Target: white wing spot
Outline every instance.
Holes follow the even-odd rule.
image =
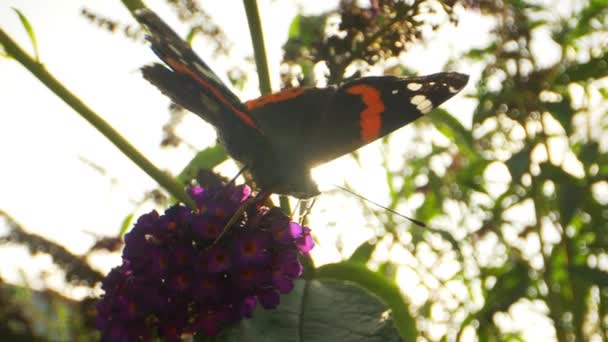
[[[399,90],[397,89],[394,90],[393,89],[391,93],[394,95],[398,94],[399,92]]]
[[[433,106],[431,101],[427,99],[426,98],[423,102],[418,105],[417,104],[417,108],[422,114],[426,114],[429,112],[433,109]]]
[[[410,101],[412,105],[416,106],[417,109],[423,114],[430,112],[433,107],[432,103],[428,98],[423,95],[417,95],[413,97],[412,97],[411,101]]]
[[[453,94],[457,93],[460,89],[457,88],[452,86],[449,86],[449,92]]]
[[[417,91],[421,89],[422,88],[422,84],[414,82],[407,84],[407,88],[412,91]]]
[[[410,101],[412,105],[417,106],[418,106],[426,100],[428,99],[423,95],[417,95],[413,97],[412,97]]]

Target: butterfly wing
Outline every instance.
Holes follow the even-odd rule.
[[[174,31],[152,12],[146,9],[137,11],[136,18],[151,31],[149,38],[153,50],[169,67],[158,64],[142,68],[143,76],[178,104],[197,114],[217,128],[219,138],[232,157],[247,165],[257,185],[266,191],[294,195],[301,198],[306,198],[319,193],[310,176],[310,167],[326,162],[356,149],[393,131],[423,115],[462,89],[466,83],[467,76],[454,73],[445,73],[416,78],[406,79],[391,77],[372,77],[356,80],[339,87],[300,89],[291,90],[271,95],[243,104]]]
[[[296,153],[310,167],[327,162],[352,151],[386,135],[423,116],[460,91],[467,84],[468,76],[457,73],[439,73],[426,76],[410,78],[401,78],[389,76],[361,78],[347,83],[338,88],[298,88],[267,96],[245,103],[265,134],[273,140],[273,145],[285,147],[285,153]]]
[[[159,64],[142,67],[143,76],[176,103],[198,115],[217,128],[219,139],[234,158],[248,165],[250,164],[256,153],[267,148],[267,142],[259,130],[258,124],[238,98],[219,78],[171,28],[153,12],[147,9],[143,9],[136,12],[136,19],[147,28],[149,32],[148,39],[154,52],[169,68]]]
[[[301,197],[309,197],[318,193],[316,185],[311,179],[309,170],[300,159],[291,154],[283,155],[280,148],[274,145],[276,139],[270,140],[246,106],[223,83],[216,75],[166,23],[150,10],[145,9],[136,11],[136,19],[148,28],[150,34],[148,38],[155,53],[170,68],[157,64],[142,68],[143,76],[176,103],[198,115],[216,127],[220,141],[226,148],[231,157],[246,165],[257,186],[267,192],[291,194]]]

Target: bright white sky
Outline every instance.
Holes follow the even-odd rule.
[[[28,230],[60,242],[76,253],[85,252],[94,240],[88,232],[107,235],[116,234],[124,217],[131,212],[143,192],[154,188],[154,182],[123,155],[98,132],[15,61],[0,59],[0,153],[2,164],[0,178],[0,209],[9,213]],[[113,35],[94,26],[79,13],[84,5],[98,14],[128,22],[134,21],[120,1],[89,1],[4,0],[0,6],[0,27],[31,52],[28,38],[11,6],[20,9],[28,18],[36,32],[41,59],[49,71],[100,115],[159,167],[178,173],[193,156],[189,149],[160,150],[161,126],[168,120],[167,99],[140,77],[138,68],[157,59],[145,45],[133,43],[118,33]],[[469,44],[483,45],[490,23],[466,14],[457,28],[449,27],[427,46],[414,48],[414,52],[401,61],[422,74],[441,71],[448,49],[464,50],[459,37],[478,37]],[[259,0],[274,88],[278,86],[278,66],[282,53],[280,48],[287,37],[288,26],[298,10],[292,0]],[[252,54],[245,14],[240,0],[204,2],[211,5],[204,6],[232,42],[235,59]],[[384,170],[378,166],[364,172],[356,171],[351,159],[343,158],[315,172],[326,183],[343,183],[344,176],[362,194],[378,200],[378,185],[370,179],[383,180]],[[0,269],[3,279],[16,281],[25,276],[32,286],[41,285],[37,280],[43,270],[53,273],[50,260],[44,257],[30,258],[24,250],[16,248],[0,248],[0,259],[7,260]],[[201,149],[215,140],[214,131],[192,114],[181,125],[179,133]],[[341,257],[335,249],[337,230],[321,228],[314,233],[324,245],[315,249],[315,255],[321,262],[336,261]],[[338,210],[323,222],[334,220],[352,232],[352,227],[361,224],[357,215],[343,215],[346,206],[356,208],[357,200],[346,203],[332,203]],[[181,34],[185,29],[161,0],[145,2]],[[222,76],[232,61],[212,60],[201,39],[195,43],[195,50]],[[458,107],[458,116],[466,125],[469,121],[473,103],[461,97],[448,102],[447,109]],[[314,2],[314,8],[308,8],[312,2],[299,1],[309,14],[336,7],[337,0]],[[360,234],[351,234],[345,243],[353,248],[371,236],[371,231],[362,230]],[[257,96],[257,80],[252,73],[243,100]],[[378,164],[377,149],[363,150],[362,157],[372,165]],[[478,70],[463,64],[458,71],[473,75],[470,84],[476,83]],[[100,260],[104,270],[120,263],[118,258]],[[105,177],[79,158],[84,158],[108,171]],[[47,285],[61,287],[60,276],[49,276]],[[139,211],[146,212],[153,208],[150,204]],[[244,66],[246,70],[254,71],[253,66]]]

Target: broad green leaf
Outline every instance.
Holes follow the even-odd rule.
[[[182,171],[177,178],[178,182],[184,184],[195,177],[199,170],[205,169],[210,170],[224,161],[228,158],[224,149],[219,145],[214,145],[216,146],[209,147],[199,152]]]
[[[30,23],[26,16],[19,10],[15,8],[13,8],[13,9],[19,17],[20,20],[28,35],[30,39],[30,41],[34,50],[34,57],[37,62],[39,62],[39,54],[36,36]]]
[[[370,259],[375,249],[376,245],[366,241],[359,246],[353,253],[348,260],[351,262],[359,263],[365,265]]]
[[[377,273],[381,275],[385,278],[394,281],[397,275],[398,270],[399,268],[400,267],[393,262],[388,261],[380,264],[378,267]]]
[[[379,299],[360,287],[348,282],[326,279],[322,280],[297,281],[294,289],[290,294],[281,297],[281,303],[276,309],[270,310],[257,309],[254,313],[252,319],[244,320],[213,337],[196,336],[194,340],[199,342],[206,341],[239,342],[244,341],[267,342],[308,342],[358,341],[365,342],[401,341],[400,337],[395,328],[392,319],[386,315],[387,307]]]
[[[343,263],[330,264],[319,267],[315,272],[315,279],[320,279],[329,278],[353,282],[371,292],[383,300],[388,306],[392,312],[394,323],[404,341],[415,341],[417,334],[416,321],[411,315],[406,300],[402,295],[399,288],[396,284],[375,272],[373,272],[361,264],[350,262],[341,262]]]

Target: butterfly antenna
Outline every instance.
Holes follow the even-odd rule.
[[[212,246],[217,244],[226,234],[231,228],[241,217],[245,212],[250,205],[257,203],[266,201],[271,194],[267,192],[262,192],[257,195],[248,199],[243,203],[239,207],[224,226],[224,228],[220,234],[211,245]]]
[[[372,204],[388,211],[389,212],[405,219],[422,228],[427,228],[427,226],[424,222],[411,218],[400,213],[394,210],[380,204],[369,199],[341,186],[335,184],[333,185],[355,196]]]
[[[249,169],[249,165],[244,165],[230,181],[228,184],[229,185],[234,185],[236,181],[237,178],[247,170]]]

